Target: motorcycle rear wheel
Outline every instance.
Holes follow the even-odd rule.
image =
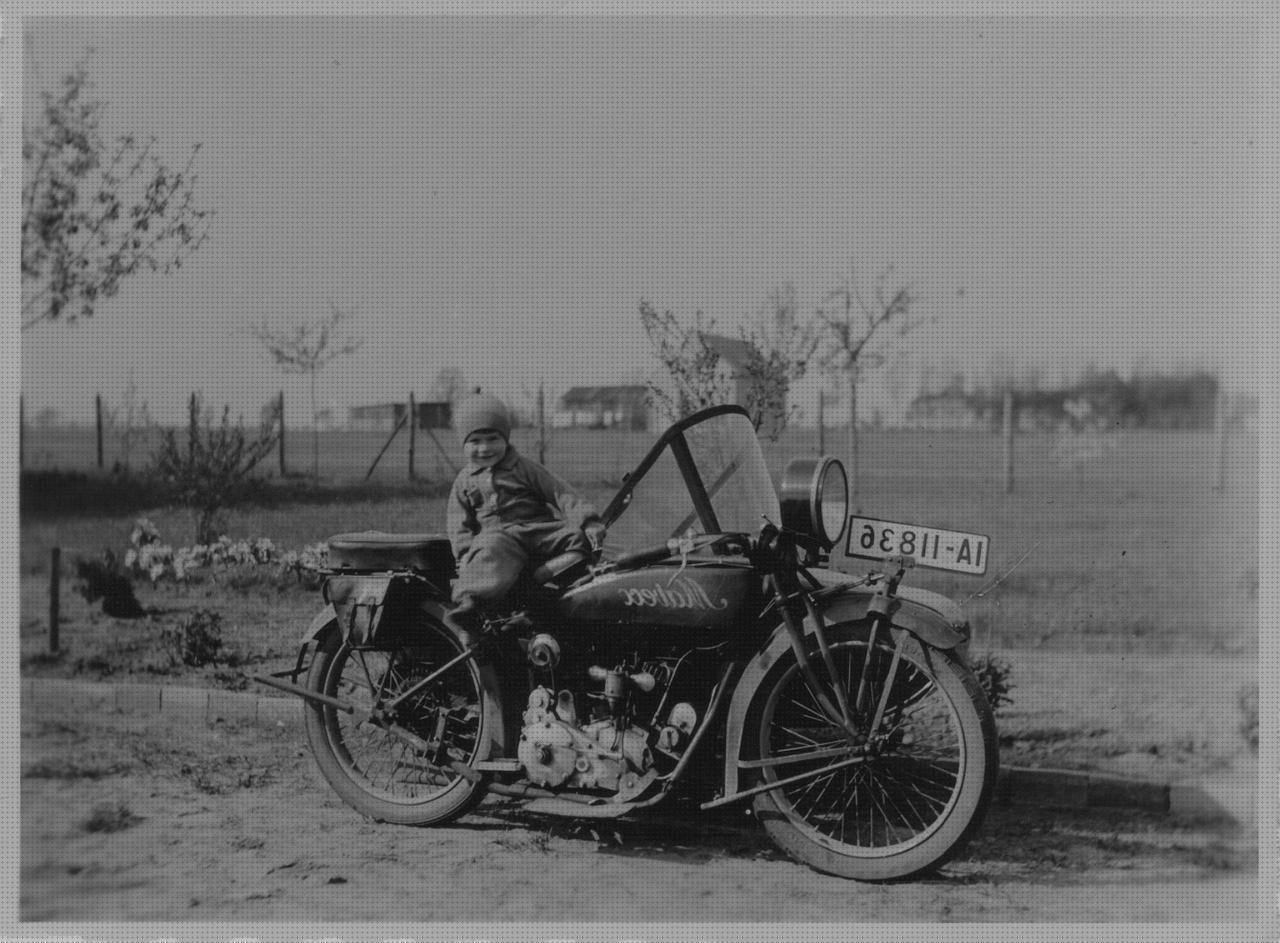
[[[992,711],[972,671],[951,653],[930,649],[904,634],[900,659],[873,752],[850,745],[839,725],[825,716],[790,651],[768,672],[752,705],[757,738],[755,755],[765,761],[761,782],[776,782],[851,759],[852,763],[757,795],[754,810],[774,842],[790,855],[818,870],[851,879],[873,881],[901,879],[933,870],[957,854],[982,822],[997,779],[998,745]],[[867,650],[870,624],[865,621],[828,627],[829,645],[849,704],[854,702]],[[860,723],[865,733],[886,685],[895,643],[883,629],[871,651],[867,691]],[[812,663],[830,704],[839,703],[813,638]],[[785,763],[786,755],[826,751],[822,758]]]
[[[489,696],[475,661],[462,661],[406,700],[391,720],[416,741],[389,730],[386,723],[369,720],[369,713],[460,654],[462,649],[454,636],[442,627],[429,622],[415,628],[412,641],[375,649],[353,648],[345,643],[335,622],[322,636],[307,677],[307,688],[354,704],[355,715],[315,701],[306,701],[305,723],[308,740],[320,772],[345,802],[376,821],[419,826],[439,825],[463,815],[484,797],[483,781],[461,775],[451,764],[471,766],[488,757],[491,740]]]

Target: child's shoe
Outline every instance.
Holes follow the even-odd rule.
[[[474,648],[482,620],[482,615],[476,606],[475,602],[470,596],[463,596],[457,602],[454,608],[445,613],[443,620],[445,626],[455,633],[465,648]]]

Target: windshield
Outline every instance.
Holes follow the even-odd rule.
[[[671,538],[713,533],[756,533],[766,519],[776,524],[780,519],[779,503],[756,433],[746,412],[737,407],[715,407],[675,424],[663,435],[633,473],[603,515],[609,526],[605,555],[613,556],[659,545]]]

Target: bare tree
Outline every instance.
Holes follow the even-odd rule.
[[[312,477],[318,480],[318,421],[317,381],[320,370],[334,359],[355,353],[363,343],[350,336],[340,342],[335,339],[335,335],[344,322],[352,318],[352,313],[339,308],[334,302],[329,301],[331,315],[319,321],[295,324],[283,332],[276,332],[265,322],[250,331],[285,373],[304,374],[308,376],[312,422]]]
[[[741,331],[742,339],[747,343],[749,352],[743,371],[748,381],[748,402],[743,404],[752,415],[756,428],[776,440],[791,417],[794,408],[786,403],[791,384],[803,378],[820,340],[819,332],[813,318],[802,318],[795,286],[789,283],[770,291],[766,307],[752,327]]]
[[[848,459],[852,507],[858,510],[859,496],[857,409],[857,387],[863,370],[884,363],[884,336],[891,326],[897,339],[936,318],[919,316],[913,309],[918,300],[909,285],[898,283],[893,277],[894,270],[891,266],[876,279],[873,291],[867,295],[852,275],[823,297],[817,318],[824,325],[828,344],[824,364],[847,374],[849,388],[849,448]]]
[[[649,301],[641,300],[639,308],[641,323],[657,357],[672,380],[672,390],[653,382],[648,382],[650,403],[674,422],[709,406],[729,402],[731,395],[730,386],[718,368],[720,356],[709,348],[705,340],[707,334],[714,326],[714,319],[706,318],[700,310],[695,314],[693,326],[687,327],[670,311],[660,313]]]
[[[191,510],[194,518],[197,544],[207,544],[216,541],[226,528],[221,511],[233,506],[243,498],[253,470],[275,445],[275,433],[265,426],[255,434],[246,433],[241,420],[234,425],[230,421],[230,406],[225,407],[217,424],[200,407],[199,398],[193,395],[189,409],[187,436],[185,446],[179,443],[176,430],[165,429],[152,460],[153,469],[172,498]]]
[[[195,206],[193,162],[200,146],[196,144],[182,169],[173,169],[154,153],[156,138],[142,142],[133,134],[123,134],[110,141],[99,130],[104,103],[89,96],[92,87],[84,61],[62,79],[60,92],[43,92],[43,106],[34,122],[24,122],[21,251],[22,301],[21,330],[25,331],[44,321],[72,321],[92,315],[98,302],[116,295],[123,280],[141,271],[175,271],[204,242],[211,212]]]
[[[721,368],[722,356],[707,339],[712,337],[716,321],[697,311],[692,325],[686,326],[670,311],[659,313],[647,300],[640,303],[640,319],[655,353],[672,380],[672,388],[649,382],[649,400],[672,420],[682,419],[705,407],[734,401],[735,379],[745,379],[744,405],[756,429],[775,439],[790,416],[785,401],[791,383],[803,376],[818,339],[812,325],[801,323],[794,287],[788,285],[772,291],[765,311],[752,328],[739,331],[746,352],[743,362],[735,366],[741,373],[734,377]]]

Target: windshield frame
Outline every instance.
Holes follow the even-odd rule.
[[[685,430],[720,415],[739,414],[750,420],[750,412],[738,405],[720,405],[707,408],[674,423],[660,436],[634,470],[624,477],[622,486],[602,513],[603,523],[608,527],[624,512],[631,502],[632,492],[653,465],[669,447],[684,480],[696,512],[705,533],[720,533],[720,525],[706,486],[701,477],[684,434]]]

